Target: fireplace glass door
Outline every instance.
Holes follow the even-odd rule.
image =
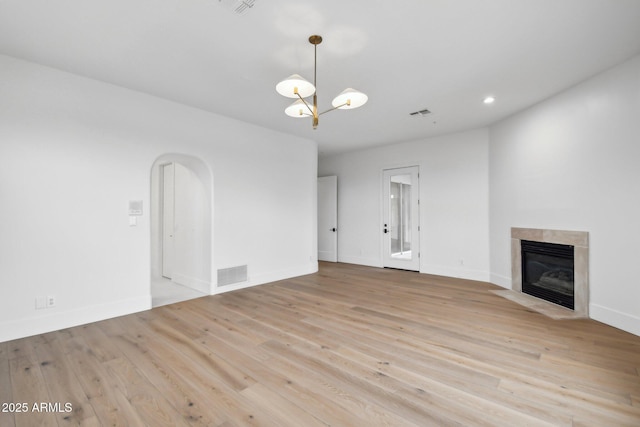
[[[571,309],[574,309],[574,246],[541,242],[523,241],[521,242],[522,262],[522,291],[528,294]]]

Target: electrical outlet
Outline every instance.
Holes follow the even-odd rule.
[[[42,297],[36,297],[35,302],[35,308],[38,309],[43,309],[47,307],[47,301],[46,297],[40,296]]]
[[[56,305],[56,297],[54,296],[47,296],[46,301],[46,305],[48,308],[51,307],[55,307]]]

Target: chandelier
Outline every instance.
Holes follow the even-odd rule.
[[[316,85],[317,63],[317,45],[322,42],[322,37],[318,35],[313,35],[309,37],[309,42],[314,45],[314,80],[313,84],[297,74],[293,74],[276,85],[276,91],[283,96],[297,100],[284,110],[288,116],[296,118],[307,117],[312,117],[313,130],[318,127],[319,116],[333,110],[340,109],[344,110],[357,108],[365,104],[368,99],[367,95],[352,88],[346,89],[333,99],[331,108],[318,114]],[[304,100],[312,95],[314,96],[312,102]]]

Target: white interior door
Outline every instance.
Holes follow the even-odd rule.
[[[174,181],[175,173],[173,162],[168,164],[162,165],[161,169],[162,195],[162,276],[171,279],[173,274],[174,244],[174,226],[175,204],[175,185]]]
[[[318,197],[318,260],[323,261],[337,262],[337,176],[318,177],[318,187],[317,191]]]
[[[415,166],[403,168],[383,170],[383,263],[384,267],[396,268],[415,271],[420,271],[419,252],[419,168]]]

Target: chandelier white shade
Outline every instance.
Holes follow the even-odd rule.
[[[307,103],[305,103],[302,99],[298,99],[288,107],[285,110],[285,112],[288,116],[296,118],[312,116],[312,111],[309,107]]]
[[[352,109],[357,108],[365,104],[369,97],[365,94],[352,88],[348,88],[338,95],[332,102],[333,107],[337,109]]]
[[[338,109],[352,109],[357,108],[365,104],[368,99],[367,95],[352,88],[347,88],[335,98],[332,103],[333,107],[321,113],[318,112],[316,85],[317,70],[317,45],[322,42],[322,37],[318,35],[313,35],[309,37],[309,42],[314,45],[314,77],[313,84],[297,74],[293,74],[280,82],[276,85],[276,91],[284,97],[298,99],[284,110],[286,115],[296,118],[305,117],[311,117],[313,129],[317,128],[319,120],[319,115]],[[303,99],[313,95],[313,101],[308,101]]]
[[[297,74],[293,74],[276,85],[276,91],[281,95],[290,98],[298,98],[300,97],[305,98],[315,94],[315,89],[314,85],[299,75]]]

